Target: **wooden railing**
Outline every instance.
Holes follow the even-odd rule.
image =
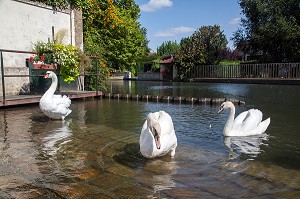
[[[300,63],[269,63],[267,64],[251,64],[229,65],[204,65],[192,67],[187,73],[187,78],[263,78],[268,79],[281,78],[296,79],[300,79]]]

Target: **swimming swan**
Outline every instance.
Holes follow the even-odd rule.
[[[151,158],[166,155],[169,151],[172,157],[175,155],[175,150],[177,146],[177,139],[174,128],[171,116],[164,111],[161,111],[153,113],[149,113],[146,120],[143,125],[141,132],[140,139],[139,144],[140,142],[140,151],[143,156],[147,158]]]
[[[234,119],[235,113],[235,107],[233,103],[229,101],[227,101],[222,103],[218,112],[218,113],[222,112],[225,109],[229,109],[230,113],[227,121],[223,130],[224,136],[243,136],[258,135],[264,133],[268,127],[270,123],[270,118],[265,119],[267,120],[262,121],[262,115],[263,115],[261,111],[257,109],[251,109],[247,111],[245,111],[241,113],[235,118]]]
[[[62,120],[72,112],[69,108],[71,101],[67,96],[58,95],[54,95],[54,93],[57,87],[57,77],[55,73],[51,71],[47,71],[45,75],[44,74],[44,78],[52,78],[52,83],[50,87],[45,93],[40,100],[39,105],[40,108],[43,113],[50,118],[55,119],[62,119]]]

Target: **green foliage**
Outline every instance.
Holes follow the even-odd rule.
[[[167,42],[163,42],[157,49],[157,54],[160,56],[175,55],[176,51],[179,49],[180,45],[175,41],[165,41]]]
[[[140,30],[140,31],[144,38],[142,42],[143,42],[142,45],[143,49],[144,48],[143,50],[145,54],[144,55],[150,52],[152,50],[148,47],[149,41],[148,39],[147,41],[147,29],[145,27],[141,27]]]
[[[187,74],[189,71],[191,67],[192,67],[198,63],[203,63],[204,61],[203,53],[203,49],[199,48],[197,49],[196,43],[194,43],[194,41],[193,37],[186,37],[188,38],[183,38],[180,43],[180,48],[176,54],[175,56],[175,60],[178,67],[180,67],[181,72],[180,73],[181,77],[179,78],[182,79],[187,76]],[[202,46],[197,46],[200,47]]]
[[[204,64],[209,65],[213,64],[217,64],[220,62],[219,57],[220,52],[222,49],[226,49],[226,44],[227,46],[228,42],[224,33],[220,30],[220,26],[216,25],[212,26],[203,26],[193,35],[194,39],[197,43],[201,45],[204,50],[204,60],[205,58]]]
[[[300,61],[300,49],[299,45],[300,31],[300,20],[299,1],[295,0],[271,0],[267,1],[255,0],[238,0],[245,18],[242,19],[242,29],[239,29],[233,36],[233,40],[237,46],[241,46],[254,55],[260,55],[260,61],[267,62]]]
[[[115,69],[121,71],[131,71],[134,73],[138,70],[136,64],[139,57],[144,56],[149,52],[147,36],[147,30],[141,26],[141,25],[138,21],[140,9],[134,0],[106,0],[104,1],[92,0],[32,0],[31,1],[41,2],[51,6],[56,9],[63,9],[68,7],[81,9],[83,20],[84,51],[87,55],[99,57],[101,62],[106,63],[107,68]]]
[[[180,47],[175,56],[175,60],[178,66],[181,70],[181,77],[179,78],[184,78],[188,73],[193,66],[202,65],[207,64],[205,65],[218,64],[220,61],[220,53],[222,49],[226,49],[227,41],[226,37],[221,29],[220,31],[220,26],[215,25],[213,26],[201,26],[198,30],[194,32],[192,36],[187,38],[183,38],[180,43]]]
[[[46,43],[39,41],[33,44],[33,50],[36,54],[33,60],[36,62],[40,61],[42,62],[49,63],[53,62],[52,57],[53,47],[54,43],[50,42]]]
[[[219,65],[236,65],[240,64],[240,61],[236,60],[224,60],[220,62]]]
[[[56,65],[60,69],[60,73],[62,77],[65,82],[69,83],[75,80],[75,79],[79,74],[79,62],[80,60],[78,56],[79,52],[78,48],[74,47],[75,46],[60,44],[56,44],[52,42],[45,43],[40,41],[36,42],[38,43],[33,44],[33,51],[36,52],[36,56],[34,57],[34,61],[40,61],[44,63],[51,64],[51,63]]]
[[[129,70],[137,67],[136,62],[139,56],[142,56],[149,52],[148,43],[146,36],[147,29],[141,27],[141,25],[138,21],[140,9],[134,0],[107,0],[103,1],[87,0],[30,0],[32,1],[41,2],[51,6],[56,9],[68,8],[68,4],[73,8],[77,8],[82,10],[84,26],[84,50],[88,55],[100,57],[102,61],[109,63],[108,65],[113,68],[120,71]]]
[[[78,48],[75,47],[70,45],[56,44],[54,44],[53,49],[53,55],[54,63],[58,66],[60,70],[60,74],[65,82],[69,83],[73,81],[78,77],[79,73],[79,65]]]
[[[84,23],[84,47],[86,54],[98,56],[112,68],[121,71],[137,71],[137,67],[136,62],[139,57],[146,54],[148,48],[147,46],[148,42],[146,38],[146,29],[141,27],[140,23],[137,20],[139,16],[139,8],[133,0],[123,0],[113,1],[110,0],[106,1],[95,1],[88,3],[82,8]]]
[[[70,7],[71,6],[73,8],[80,8],[81,5],[83,1],[86,1],[84,0],[31,0],[29,1],[43,3],[49,6],[51,6],[55,9],[66,9]]]

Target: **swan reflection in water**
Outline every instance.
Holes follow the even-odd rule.
[[[62,121],[58,121],[56,122],[61,122],[62,126],[60,128],[54,129],[50,132],[52,133],[48,135],[43,138],[44,144],[44,146],[42,150],[46,152],[47,155],[54,156],[63,145],[71,141],[71,137],[72,133],[69,127],[69,125],[71,122],[71,120],[67,121],[66,120]]]
[[[164,158],[160,158],[152,160],[148,162],[144,165],[144,169],[148,171],[152,171],[154,175],[152,175],[152,179],[148,179],[148,181],[152,181],[152,185],[154,193],[158,193],[163,190],[168,190],[176,186],[176,182],[173,181],[173,175],[176,174],[177,168],[178,170],[177,162],[173,159],[166,157],[162,157]]]
[[[224,137],[224,143],[227,148],[228,148],[229,152],[229,158],[230,160],[235,159],[242,155],[243,154],[247,155],[249,157],[248,160],[250,160],[256,157],[262,152],[261,147],[263,145],[267,146],[268,145],[267,140],[268,142],[268,135],[264,133],[264,134],[252,136],[228,136]]]

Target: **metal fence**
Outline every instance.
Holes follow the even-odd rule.
[[[296,79],[300,79],[300,63],[269,63],[267,64],[251,64],[229,65],[204,65],[192,67],[187,74],[187,78],[261,78],[268,79],[281,78]]]

